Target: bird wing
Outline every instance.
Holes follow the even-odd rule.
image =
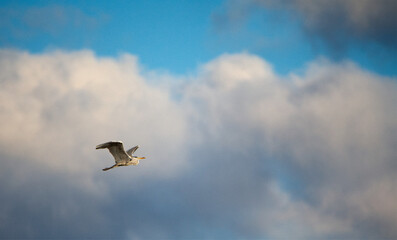
[[[129,158],[127,154],[124,149],[123,144],[121,141],[115,142],[111,141],[113,142],[109,142],[101,144],[96,146],[96,149],[108,148],[109,152],[112,154],[115,159],[115,163],[123,161],[123,159],[127,159]]]
[[[122,146],[122,142],[120,141],[109,141],[111,142],[107,142],[102,144],[97,145],[96,148],[97,149],[107,148],[112,146],[121,144]]]
[[[133,156],[131,155],[139,148],[138,144],[137,146],[135,146],[128,150],[127,153],[129,156]]]

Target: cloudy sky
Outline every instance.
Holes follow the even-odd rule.
[[[109,1],[0,1],[0,239],[11,239],[270,239],[397,239],[397,45],[397,2],[393,0],[217,0],[191,1],[183,0]],[[126,148],[139,144],[136,154],[148,158],[135,167],[117,168],[107,172],[100,170],[113,164],[112,156],[106,150],[95,150],[96,145],[111,140],[122,140]]]

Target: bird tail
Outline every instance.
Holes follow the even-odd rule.
[[[112,166],[107,168],[101,169],[104,171],[110,170],[111,169],[115,167],[117,167],[116,163],[115,165]]]

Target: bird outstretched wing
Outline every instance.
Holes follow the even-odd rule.
[[[108,148],[109,152],[112,154],[115,159],[115,161],[116,163],[122,161],[127,158],[127,159],[129,158],[123,147],[123,143],[120,141],[114,142],[116,141],[112,141],[106,143],[100,144],[96,146],[96,149]]]
[[[133,156],[131,155],[139,148],[138,144],[137,146],[135,146],[128,150],[127,153],[129,156]]]

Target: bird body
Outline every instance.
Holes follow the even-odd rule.
[[[106,171],[111,169],[115,167],[126,166],[134,165],[138,165],[140,159],[145,159],[145,157],[139,157],[131,155],[139,148],[138,144],[137,146],[133,147],[126,152],[124,149],[123,144],[121,141],[110,141],[96,146],[96,149],[102,149],[107,148],[109,151],[113,156],[115,160],[115,164],[112,166],[108,168],[104,168],[103,171]]]

